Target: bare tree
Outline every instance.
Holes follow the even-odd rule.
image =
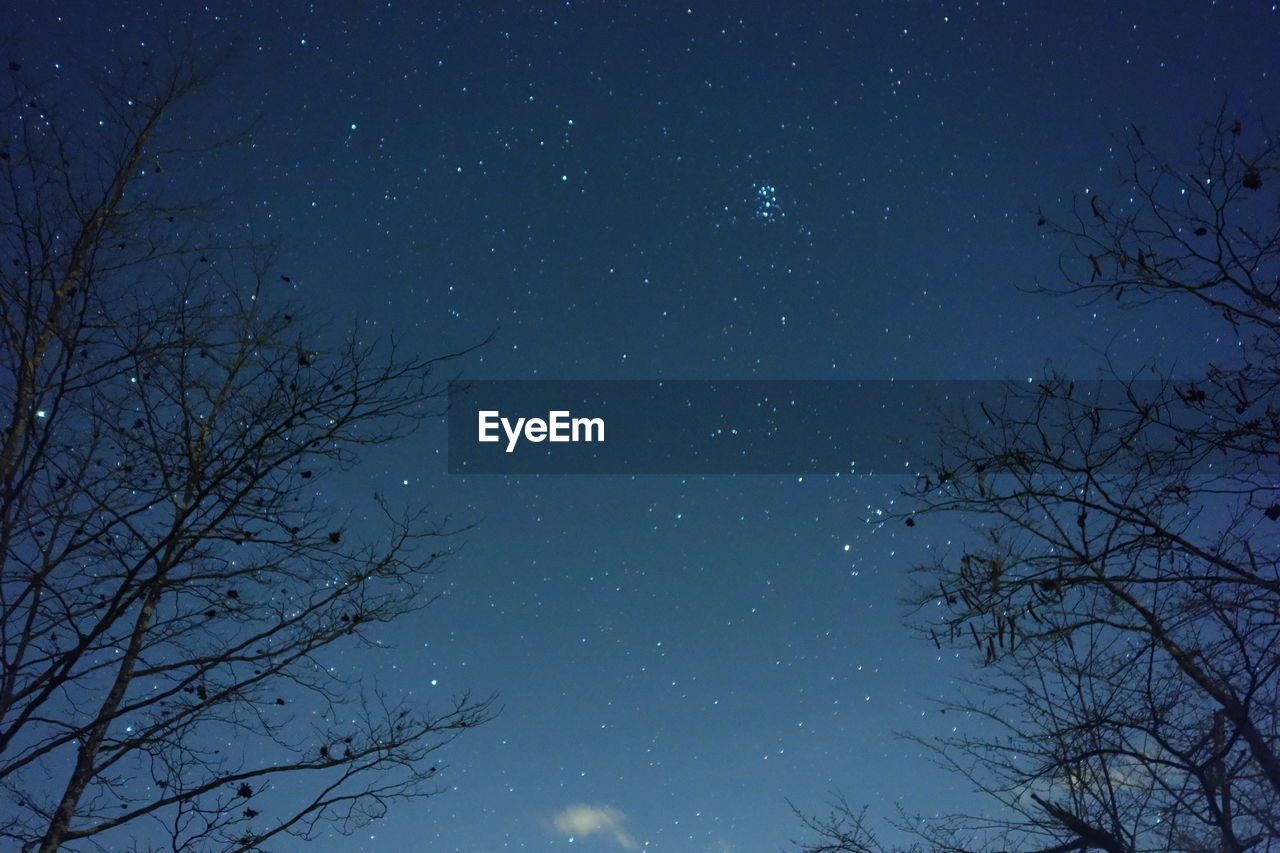
[[[0,159],[0,300],[0,408],[0,655],[0,836],[8,847],[26,850],[256,850],[283,836],[308,839],[321,830],[346,833],[383,814],[393,801],[436,793],[439,748],[490,716],[491,702],[461,696],[434,710],[412,705],[338,669],[337,650],[379,646],[376,627],[419,610],[432,600],[426,583],[450,549],[448,521],[395,511],[376,494],[369,506],[385,521],[384,532],[365,541],[353,507],[332,508],[315,484],[353,464],[360,448],[393,440],[440,409],[434,371],[444,359],[401,358],[390,342],[330,341],[273,293],[288,290],[287,277],[269,274],[270,253],[247,246],[207,246],[183,229],[193,211],[170,200],[170,176],[192,161],[164,143],[166,120],[203,82],[193,64],[178,62],[166,73],[148,61],[103,80],[98,115],[63,123],[24,84],[15,64]]]
[[[925,641],[970,647],[982,668],[944,708],[955,735],[915,738],[992,804],[984,814],[896,819],[931,849],[1047,851],[1235,851],[1280,849],[1280,397],[1280,209],[1276,202],[1280,157],[1274,137],[1250,131],[1224,111],[1200,135],[1196,161],[1185,168],[1154,152],[1136,126],[1127,136],[1128,166],[1110,200],[1093,194],[1078,200],[1066,224],[1039,221],[1070,237],[1056,294],[1139,311],[1170,300],[1192,329],[1217,321],[1230,345],[1180,380],[1155,366],[1099,384],[1074,382],[1052,373],[1039,385],[1019,384],[945,431],[936,464],[917,483],[912,525],[939,514],[957,515],[973,533],[965,546],[925,567],[913,602]],[[846,807],[811,825],[819,839],[809,850],[876,850],[874,834],[861,814]]]

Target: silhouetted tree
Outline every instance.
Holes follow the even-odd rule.
[[[984,814],[895,819],[928,849],[1032,851],[1235,851],[1280,849],[1280,396],[1280,179],[1277,141],[1222,113],[1202,133],[1195,162],[1184,168],[1151,150],[1138,128],[1131,128],[1123,185],[1103,196],[1085,196],[1064,225],[1040,220],[1070,238],[1075,249],[1064,256],[1062,285],[1046,289],[1114,309],[1174,301],[1190,330],[1220,323],[1225,346],[1185,380],[1155,369],[1110,377],[1114,384],[1077,383],[1053,374],[1037,385],[1014,384],[971,419],[947,427],[937,461],[915,491],[915,515],[949,514],[962,518],[973,534],[963,546],[925,567],[914,603],[925,637],[972,648],[982,669],[945,708],[955,735],[917,738],[946,767],[990,799]],[[881,850],[864,815],[839,802],[829,817],[806,819],[818,838],[809,851]]]
[[[322,474],[351,466],[360,448],[393,440],[436,410],[435,359],[402,358],[388,342],[325,344],[313,323],[274,297],[267,253],[249,247],[207,246],[183,229],[193,211],[174,202],[172,177],[193,161],[163,142],[167,117],[197,89],[202,76],[191,63],[175,63],[167,73],[151,61],[103,78],[100,103],[66,123],[25,86],[17,63],[11,63],[5,134],[0,150],[0,418],[0,788],[0,837],[6,850],[253,850],[286,834],[305,840],[320,831],[350,832],[400,799],[434,794],[438,748],[489,716],[491,703],[462,696],[437,709],[418,708],[342,673],[335,655],[342,648],[377,646],[368,633],[429,603],[425,584],[449,549],[444,527],[393,512],[382,500],[386,532],[367,542],[351,523],[355,507],[338,512],[315,489]]]

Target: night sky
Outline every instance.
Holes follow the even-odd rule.
[[[280,235],[293,297],[339,328],[352,320],[425,356],[495,339],[454,367],[472,379],[984,379],[1040,376],[1048,361],[1078,376],[1093,376],[1109,357],[1121,370],[1152,361],[1193,365],[1222,345],[1193,314],[1086,307],[1018,290],[1055,279],[1062,241],[1036,226],[1037,209],[1063,215],[1075,196],[1112,189],[1131,123],[1157,151],[1190,157],[1197,132],[1225,101],[1235,113],[1278,120],[1280,12],[1269,2],[1032,3],[818,2],[281,2],[249,3],[8,2],[1,45],[54,90],[79,98],[86,69],[140,57],[178,31],[237,45],[221,76],[180,115],[191,137],[250,128],[252,143],[212,154],[190,177],[194,194],[219,196],[219,229]],[[479,523],[440,579],[441,601],[385,633],[392,654],[351,653],[333,662],[425,701],[467,690],[501,693],[502,715],[448,748],[445,795],[404,805],[351,839],[334,836],[307,848],[319,851],[657,850],[681,853],[775,851],[804,836],[788,805],[820,810],[834,790],[886,817],[899,805],[929,815],[966,802],[966,783],[936,770],[897,733],[952,725],[930,708],[970,663],[915,639],[903,624],[909,567],[963,533],[934,520],[909,528],[875,521],[909,480],[891,477],[465,477],[445,474],[444,425],[434,424],[320,488],[335,506],[372,488],[426,503],[458,524]]]

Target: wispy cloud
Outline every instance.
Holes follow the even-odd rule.
[[[556,830],[568,837],[583,837],[598,833],[611,837],[618,845],[627,850],[637,850],[641,847],[625,830],[625,815],[619,810],[611,806],[599,805],[576,804],[568,807],[555,815],[553,821]]]

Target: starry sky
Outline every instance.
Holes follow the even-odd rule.
[[[218,196],[220,228],[280,235],[293,297],[340,325],[354,318],[370,335],[396,333],[406,348],[427,356],[495,338],[455,367],[472,379],[994,379],[1040,375],[1047,362],[1085,377],[1104,364],[1193,363],[1224,343],[1183,311],[1116,312],[1025,293],[1035,281],[1054,282],[1062,243],[1036,226],[1036,211],[1067,212],[1072,197],[1113,188],[1131,123],[1158,149],[1180,158],[1224,101],[1240,114],[1263,117],[1280,95],[1280,13],[1271,2],[815,2],[602,2],[409,2],[12,2],[0,44],[50,85],[77,92],[85,70],[139,56],[183,31],[236,47],[219,77],[180,118],[192,138],[250,128],[252,142],[210,155],[192,190]],[[902,624],[908,568],[963,533],[939,521],[908,528],[878,520],[906,483],[895,477],[448,476],[443,425],[435,423],[327,486],[332,500],[371,485],[476,526],[440,581],[441,601],[385,634],[395,653],[336,659],[424,702],[464,690],[501,692],[502,715],[448,749],[444,796],[402,806],[352,838],[322,838],[314,851],[660,850],[669,853],[742,853],[783,848],[803,834],[787,803],[820,810],[834,789],[886,816],[899,805],[928,815],[968,801],[964,783],[934,769],[894,732],[936,730],[929,699],[949,690],[970,662],[916,641]]]

